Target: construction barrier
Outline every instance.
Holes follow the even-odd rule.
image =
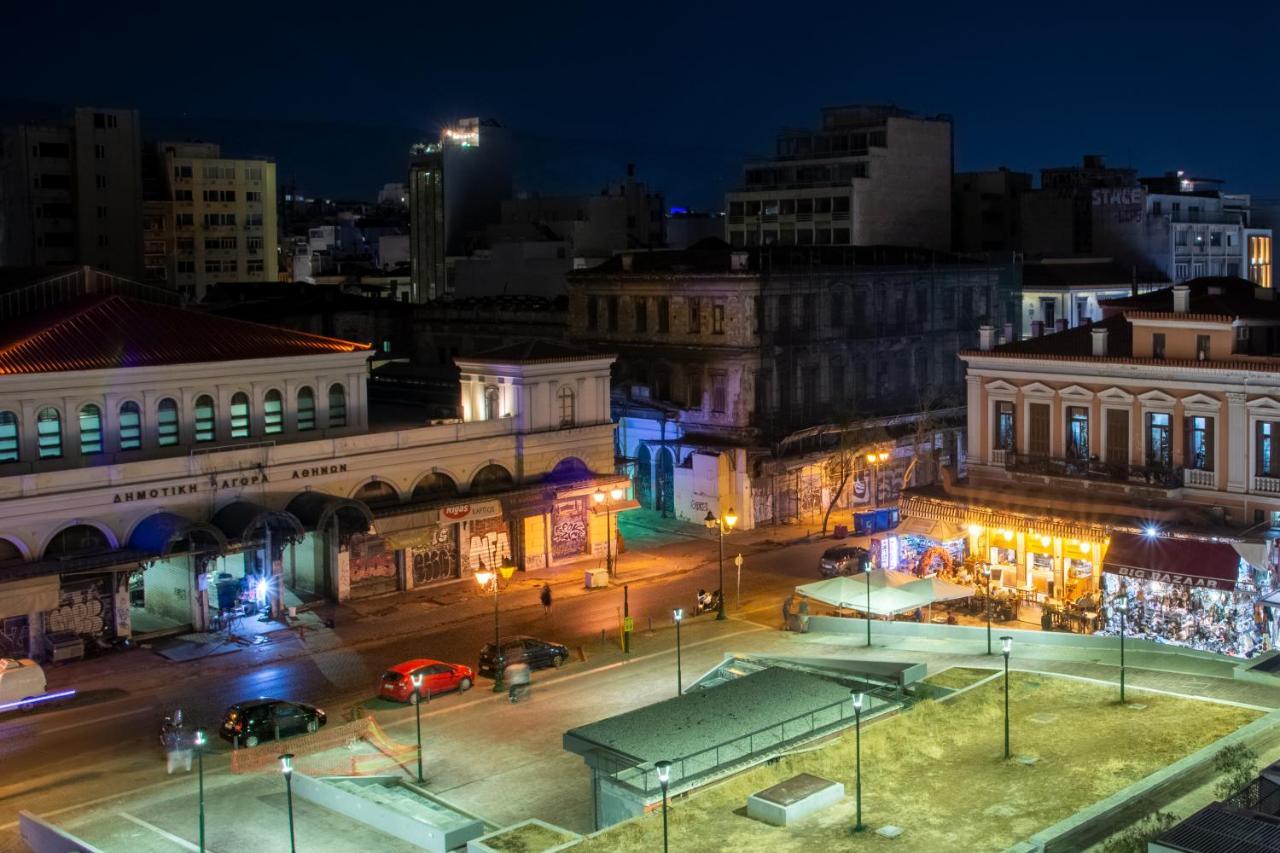
[[[230,768],[233,773],[251,773],[279,769],[278,757],[284,750],[295,755],[295,765],[302,769],[302,763],[310,756],[323,751],[348,746],[363,739],[373,723],[371,719],[365,718],[346,723],[321,727],[317,732],[309,733],[282,741],[269,741],[253,747],[243,747],[232,751]]]

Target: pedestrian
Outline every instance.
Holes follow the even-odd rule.
[[[625,547],[624,538],[619,528],[615,532],[616,542],[615,553],[619,556],[625,552]]]
[[[549,584],[544,582],[543,586],[540,593],[540,599],[543,606],[545,615],[550,615],[552,602],[552,592]]]
[[[808,633],[809,617],[809,607],[807,601],[801,601],[798,612],[799,616],[800,633]]]
[[[782,608],[783,628],[784,632],[791,630],[791,625],[790,620],[793,601],[793,596],[789,596],[783,600]]]

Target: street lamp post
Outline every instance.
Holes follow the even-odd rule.
[[[873,508],[878,507],[879,499],[879,492],[878,488],[879,482],[879,466],[888,460],[890,454],[886,451],[879,451],[866,454],[866,460],[870,466],[872,478],[871,482],[872,488],[871,504]]]
[[[655,763],[658,778],[662,791],[663,838],[663,847],[664,853],[668,853],[668,826],[667,807],[671,762],[667,760],[660,760]]]
[[[421,689],[424,677],[421,671],[412,674],[411,679],[414,689],[416,721],[417,763],[417,777],[420,784],[424,782],[423,771],[421,721],[421,704],[422,694]]]
[[[1001,640],[1004,663],[1004,759],[1010,759],[1010,732],[1009,709],[1009,662],[1012,645],[1012,636],[1002,636]]]
[[[872,645],[871,630],[871,621],[872,617],[871,608],[871,563],[868,561],[864,563],[864,579],[866,598],[866,611],[864,615],[866,623],[866,629],[867,639],[866,644],[869,649]]]
[[[732,506],[722,519],[718,519],[712,512],[708,511],[705,517],[704,521],[708,529],[717,529],[719,544],[719,603],[716,621],[722,621],[726,619],[725,606],[724,577],[724,536],[727,530],[732,530],[736,524],[738,518]]]
[[[680,631],[683,614],[683,610],[680,608],[673,609],[673,618],[676,628],[677,677],[677,683],[678,687],[677,692],[678,696],[682,694],[682,676],[681,653],[681,638]]]
[[[194,745],[197,759],[198,779],[198,803],[199,825],[199,850],[203,853],[205,849],[205,816],[203,774],[203,753],[206,742],[206,737],[203,729],[197,729],[194,736]]]
[[[992,655],[992,613],[991,590],[991,580],[992,570],[989,563],[983,563],[983,571],[986,578],[986,597],[985,601],[986,607],[987,635],[987,655]]]
[[[624,492],[621,488],[613,487],[607,495],[603,490],[599,489],[594,493],[593,498],[596,504],[604,507],[606,514],[606,531],[607,559],[606,566],[608,575],[613,578],[616,574],[613,550],[614,533],[611,518],[613,506],[624,497]]]
[[[499,586],[499,577],[509,580],[515,570],[515,566],[504,562],[496,571],[483,570],[475,572],[475,577],[482,590],[492,581],[494,591],[495,669],[493,692],[502,692],[505,688],[503,671],[505,662],[500,639]]]
[[[296,848],[291,783],[291,778],[293,770],[293,764],[294,754],[286,753],[279,756],[281,764],[281,770],[286,782],[287,804],[289,827],[290,849],[291,853],[296,853]]]
[[[863,832],[866,828],[862,820],[861,771],[860,726],[861,711],[864,703],[864,693],[854,690],[852,694],[852,701],[855,717],[856,789],[856,820],[853,832]]]
[[[1119,598],[1116,599],[1116,605],[1119,610],[1121,619],[1120,634],[1120,674],[1119,679],[1121,704],[1125,703],[1125,638],[1127,626],[1127,608],[1128,602],[1126,589],[1122,586]]]

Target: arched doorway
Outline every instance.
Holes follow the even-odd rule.
[[[547,482],[559,484],[567,484],[588,480],[593,476],[589,467],[580,459],[576,457],[566,457],[558,462],[545,478]]]
[[[657,490],[659,501],[658,509],[664,513],[674,515],[674,455],[671,449],[664,447],[659,450],[657,470]]]
[[[391,505],[399,502],[399,494],[395,487],[388,482],[375,480],[360,487],[352,497],[370,507],[375,507]]]
[[[443,500],[455,498],[459,495],[458,487],[451,477],[443,473],[433,472],[422,477],[414,487],[412,495],[412,499],[416,501]]]
[[[652,455],[647,445],[641,444],[637,452],[637,459],[635,475],[635,485],[636,497],[641,506],[650,509],[657,509],[654,504]]]
[[[79,524],[70,526],[58,532],[50,541],[43,552],[45,557],[63,557],[83,553],[111,550],[110,542],[102,531],[90,525]]]

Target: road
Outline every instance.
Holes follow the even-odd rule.
[[[163,668],[166,678],[156,687],[131,689],[128,682],[84,696],[74,707],[0,719],[0,850],[17,837],[12,825],[20,808],[44,815],[128,790],[167,782],[158,745],[158,726],[165,713],[180,707],[191,723],[214,729],[226,707],[239,699],[267,695],[303,700],[326,708],[331,720],[340,719],[351,705],[364,704],[378,717],[399,718],[403,709],[373,698],[380,673],[390,664],[413,657],[431,657],[474,664],[480,647],[493,637],[493,618],[472,602],[469,620],[442,626],[438,616],[416,625],[400,620],[383,635],[312,651],[286,660],[255,664],[256,649],[247,649],[196,663],[172,663],[142,649],[123,654],[121,669]],[[544,615],[533,592],[508,600],[502,614],[503,633],[523,633],[559,641],[585,652],[588,662],[571,662],[565,670],[586,669],[601,647],[601,632],[616,647],[623,591],[615,588],[558,595],[550,616]],[[730,562],[725,571],[730,615],[775,626],[780,622],[779,603],[797,583],[816,578],[817,556],[831,542],[813,541],[751,555],[742,569],[742,606],[734,607],[734,568]],[[669,624],[672,608],[681,607],[690,615],[697,588],[715,589],[714,543],[706,542],[702,565],[631,585],[630,610],[635,622],[634,652],[642,655],[650,618],[655,627]],[[75,664],[55,670],[51,687],[73,678]],[[463,701],[455,695],[434,698],[431,706]],[[226,745],[214,739],[213,751],[226,751]],[[476,688],[487,691],[491,683],[482,679]]]

